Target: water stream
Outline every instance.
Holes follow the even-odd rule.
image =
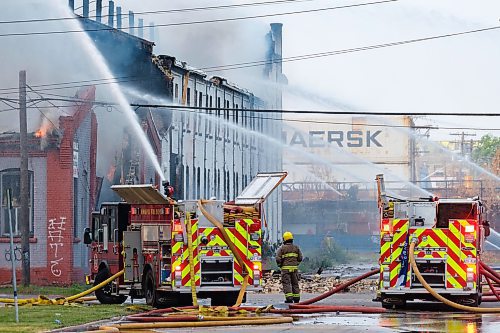
[[[183,109],[175,110],[175,106],[171,112],[185,112],[189,114],[196,114],[218,124],[234,129],[240,133],[260,138],[280,149],[286,149],[288,153],[294,153],[299,155],[303,158],[316,164],[325,166],[330,169],[348,176],[352,179],[363,183],[370,182],[374,182],[375,177],[373,170],[384,173],[393,180],[400,182],[409,188],[415,191],[421,195],[427,196],[432,194],[410,182],[403,180],[395,175],[391,172],[379,166],[352,153],[339,148],[337,149],[331,148],[335,155],[339,155],[343,156],[344,161],[351,161],[356,164],[369,166],[372,173],[365,175],[353,172],[348,165],[338,164],[333,161],[328,159],[323,156],[309,152],[303,149],[285,144],[280,140],[257,131],[251,130],[234,123],[213,115],[208,114],[201,112],[196,112]],[[171,105],[171,102],[164,99],[147,94],[141,92],[130,88],[125,88],[126,93],[136,98],[143,99],[160,104]],[[315,175],[322,183],[326,181],[320,177]],[[389,188],[388,193],[395,195]]]
[[[154,151],[147,137],[140,124],[136,114],[117,83],[111,83],[108,85],[113,97],[116,100],[127,120],[141,144],[147,157],[151,162],[159,177],[164,181],[164,176],[160,164]],[[108,67],[104,58],[98,50],[90,38],[85,32],[80,34],[72,34],[70,38],[77,38],[82,47],[82,50],[87,54],[89,58],[101,74],[102,78],[106,78],[112,81],[115,76]],[[54,8],[58,10],[61,17],[70,17],[74,15],[69,8],[66,1],[60,1],[52,0]],[[84,30],[78,20],[66,20],[69,30]],[[107,126],[112,126],[112,124],[107,124]]]
[[[416,133],[413,129],[402,127],[393,127],[393,130],[403,132],[417,141],[433,146],[442,152],[452,157],[473,170],[480,174],[486,175],[496,181],[500,181],[500,177],[494,174],[462,156],[461,154],[451,151],[438,143],[430,140]],[[332,107],[336,109],[347,110],[355,110],[360,108],[354,108],[350,105],[344,104],[336,100],[325,97],[305,89],[294,86],[281,86],[289,93],[298,97],[312,99],[313,102],[328,107]],[[377,120],[377,123],[385,125],[395,125],[387,118],[378,117],[374,116],[370,116],[370,119]]]

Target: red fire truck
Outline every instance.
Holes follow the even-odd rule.
[[[479,198],[467,199],[440,199],[436,198],[404,199],[389,196],[385,189],[383,175],[377,175],[378,194],[380,213],[380,275],[379,298],[385,308],[404,307],[407,301],[416,299],[434,300],[415,276],[409,263],[409,247],[411,241],[416,240],[414,255],[420,272],[428,284],[440,294],[455,302],[475,306],[481,302],[481,289],[479,269],[480,256],[485,238],[489,233],[487,222],[483,220],[483,206]]]
[[[260,173],[232,203],[225,203],[219,200],[183,201],[177,202],[162,194],[151,185],[116,185],[111,187],[124,201],[102,204],[100,210],[92,215],[92,225],[85,233],[85,243],[89,244],[91,250],[90,273],[87,277],[88,283],[99,284],[123,269],[125,274],[95,293],[99,301],[106,304],[121,303],[129,296],[133,298],[146,298],[146,303],[155,306],[166,306],[191,304],[193,289],[199,298],[211,298],[212,304],[225,305],[234,304],[245,278],[248,284],[247,291],[261,290],[261,251],[263,231],[262,219],[264,201],[286,176],[286,172]],[[223,230],[214,225],[213,220],[220,221]]]

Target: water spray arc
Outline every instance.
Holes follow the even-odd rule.
[[[330,154],[332,156],[340,156],[343,160],[343,164],[347,164],[344,166],[341,164],[337,164],[329,158],[328,160],[331,164],[335,164],[337,168],[338,168],[350,175],[353,176],[354,174],[348,165],[361,165],[369,167],[371,174],[364,178],[364,181],[371,181],[374,177],[373,171],[378,172],[383,172],[391,176],[391,178],[395,179],[399,182],[403,183],[411,189],[416,191],[422,195],[428,196],[433,194],[414,184],[399,177],[389,170],[387,170],[380,166],[368,160],[346,150],[329,144],[323,139],[317,142],[321,142]],[[360,178],[358,174],[356,178]],[[324,156],[323,159],[327,159]],[[302,131],[298,131],[301,132],[305,135]],[[294,128],[294,130],[298,130]]]
[[[298,169],[302,172],[310,176],[315,180],[318,181],[327,188],[340,196],[343,196],[343,194],[330,185],[325,181],[306,168],[286,158],[283,159],[285,165],[286,164],[292,165],[293,168],[297,168]]]
[[[147,157],[151,162],[156,172],[162,181],[164,177],[160,164],[157,159],[156,155],[150,143],[139,122],[137,115],[131,107],[129,102],[121,90],[119,84],[114,82],[109,84],[109,88],[116,99],[127,120],[131,126],[133,131],[139,140],[145,151]],[[88,55],[103,77],[110,78],[114,77],[106,63],[106,61],[96,47],[88,35],[85,33],[78,39],[83,49]],[[74,15],[65,4],[57,2],[52,5],[61,12],[61,16],[66,17]],[[70,20],[68,23],[72,29],[76,30],[85,31],[78,20]]]
[[[461,155],[450,150],[437,143],[416,134],[412,129],[398,126],[394,126],[394,130],[400,131],[407,134],[416,140],[433,146],[442,152],[455,158],[469,166],[471,168],[491,178],[496,181],[500,181],[500,177],[499,177],[476,164],[466,159]],[[315,102],[328,107],[340,107],[342,109],[353,109],[349,105],[343,104],[339,102],[313,93],[302,88],[283,86],[283,89],[292,94],[302,98],[308,95],[312,96]],[[391,125],[395,125],[386,118],[379,117],[375,118],[382,124]]]
[[[251,130],[221,118],[214,115],[193,111],[185,108],[178,109],[172,108],[172,112],[182,112],[199,115],[218,125],[222,125],[240,132],[248,134],[264,140],[272,145],[288,151],[292,153],[296,153],[302,156],[308,160],[327,167],[333,170],[349,176],[358,181],[365,182],[373,180],[373,175],[369,175],[365,177],[355,173],[347,166],[341,164],[337,164],[332,160],[296,147],[290,146],[275,138],[266,135],[260,132]],[[384,172],[390,175],[395,179],[404,183],[408,186],[418,191],[424,195],[430,195],[432,194],[409,182],[405,181],[388,171],[377,165],[350,152],[337,148],[331,147],[331,151],[334,156],[339,153],[343,156],[350,159],[355,163],[360,164],[365,164],[376,170]],[[138,98],[143,98],[165,104],[167,101],[161,98],[142,93],[135,90],[126,88],[126,92],[131,95]]]

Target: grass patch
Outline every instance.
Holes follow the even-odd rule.
[[[33,285],[26,287],[19,285],[17,286],[19,295],[43,295],[47,296],[50,295],[65,296],[69,296],[77,294],[92,287],[81,284],[75,284],[73,285],[64,287],[56,286],[37,286]],[[14,293],[12,287],[0,287],[0,294],[5,294],[9,295]]]
[[[0,308],[0,332],[38,332],[70,326],[77,325],[118,316],[131,314],[138,311],[128,310],[126,305],[111,305],[91,304],[93,305],[69,306],[52,305],[44,306],[19,306],[19,323],[15,324],[15,312],[14,307],[8,307]],[[61,324],[55,322],[60,320]]]

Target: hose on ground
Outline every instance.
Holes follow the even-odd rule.
[[[500,283],[500,273],[496,272],[494,269],[487,265],[483,262],[480,262],[480,265],[482,269],[487,271],[494,276],[497,283]]]
[[[500,308],[480,308],[467,306],[453,302],[449,300],[442,296],[432,289],[422,276],[416,264],[415,257],[414,258],[415,241],[411,241],[409,252],[409,257],[412,269],[415,274],[420,282],[429,293],[438,300],[449,306],[459,310],[471,312],[482,313],[500,313]]]
[[[487,277],[497,284],[500,282],[499,280],[497,280],[496,276],[492,274],[488,271],[483,269],[480,269],[480,273],[484,276]],[[490,287],[494,287],[493,283]]]
[[[382,313],[386,312],[386,309],[378,307],[368,306],[361,306],[339,305],[321,305],[323,304],[315,305],[303,305],[296,303],[298,304],[290,304],[290,309],[297,310],[323,310],[319,312],[351,312],[374,313]]]
[[[123,330],[148,329],[165,328],[176,328],[199,327],[235,326],[246,325],[265,325],[276,324],[291,323],[294,319],[291,317],[282,317],[260,318],[240,318],[229,320],[226,318],[219,318],[219,320],[206,320],[202,317],[196,317],[195,321],[173,322],[158,322],[136,323],[128,323],[108,325],[99,327],[99,329],[103,328],[103,331],[96,331],[101,333],[105,330],[108,332],[117,332],[109,330],[115,327],[118,331]]]
[[[95,291],[102,288],[116,279],[124,274],[124,270],[121,270],[107,279],[95,286],[85,291],[75,295],[65,298],[68,302],[70,302],[79,298],[82,297],[86,296]]]
[[[242,259],[236,247],[233,242],[229,237],[222,223],[221,223],[204,208],[204,203],[201,199],[197,203],[197,205],[202,214],[216,227],[219,229],[226,243],[229,247],[235,257],[243,272],[242,273],[244,280],[238,295],[237,300],[234,306],[239,306],[242,302],[248,284],[248,280],[250,276],[248,267],[247,266]]]
[[[122,270],[117,273],[95,286],[82,292],[72,296],[62,298],[50,299],[44,296],[39,296],[38,298],[24,299],[19,299],[18,302],[19,305],[33,304],[40,305],[62,305],[66,303],[74,302],[80,299],[105,286],[124,274],[124,270]],[[14,303],[14,299],[6,298],[0,298],[0,303]]]
[[[336,287],[325,293],[311,299],[307,300],[298,303],[296,304],[303,305],[308,305],[317,302],[334,294],[361,280],[362,280],[376,274],[380,274],[380,269],[377,268],[362,275],[352,279]]]
[[[225,317],[215,316],[193,315],[174,315],[172,316],[139,316],[127,317],[129,320],[139,322],[184,322],[207,321],[222,321],[220,320],[228,321],[232,321],[244,319],[247,320],[254,320],[263,319],[260,317]]]
[[[495,296],[495,293],[492,291],[486,291],[488,292],[483,292],[482,294],[483,298],[485,296]],[[495,289],[495,292],[500,294],[500,290],[499,289]]]
[[[499,302],[500,300],[500,296],[492,285],[491,280],[486,276],[484,276],[488,284],[494,295],[497,299]]]

